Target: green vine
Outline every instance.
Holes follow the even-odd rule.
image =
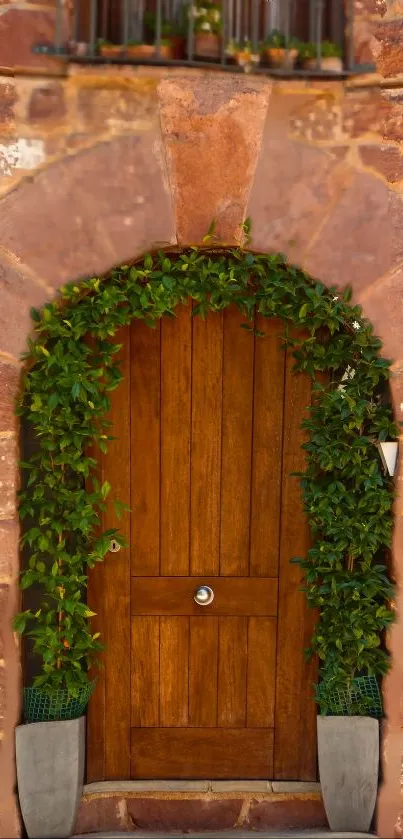
[[[14,628],[34,639],[34,651],[42,658],[43,668],[34,683],[49,692],[66,687],[72,697],[88,681],[88,669],[102,648],[98,633],[91,634],[91,616],[85,597],[88,569],[104,559],[111,537],[120,539],[117,529],[100,534],[101,515],[108,502],[109,484],[99,485],[95,477],[96,457],[88,449],[106,451],[111,430],[106,419],[110,393],[123,378],[116,357],[119,347],[112,339],[117,329],[137,317],[152,327],[161,316],[174,316],[176,306],[190,297],[195,303],[193,313],[202,316],[235,303],[244,315],[247,329],[256,311],[285,321],[285,340],[292,344],[296,369],[312,376],[322,371],[330,372],[330,385],[316,384],[316,400],[304,425],[308,432],[306,472],[300,476],[306,512],[316,540],[306,557],[294,559],[304,570],[308,603],[318,610],[319,616],[310,651],[320,657],[322,685],[348,686],[358,674],[382,675],[388,669],[388,657],[382,645],[382,635],[394,617],[389,605],[392,591],[384,560],[391,539],[393,491],[391,479],[385,476],[373,442],[397,436],[389,406],[383,404],[382,393],[389,375],[389,363],[379,355],[382,346],[358,307],[350,305],[350,294],[312,281],[299,269],[286,265],[282,255],[255,255],[242,248],[223,250],[210,246],[146,256],[142,263],[114,269],[106,279],[92,278],[63,287],[60,299],[33,313],[35,335],[26,354],[29,364],[18,411],[34,429],[39,449],[22,465],[27,472],[27,482],[20,494],[20,517],[30,520],[22,541],[30,552],[29,565],[21,574],[21,588],[39,585],[43,593],[41,609],[21,611],[15,618]],[[290,337],[289,326],[298,327],[303,338]]]

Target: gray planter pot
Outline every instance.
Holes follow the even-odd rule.
[[[337,716],[317,717],[319,773],[324,804],[331,831],[369,831],[376,803],[378,784],[379,760],[379,724],[377,720],[369,717],[355,716],[349,717]]]
[[[64,839],[72,834],[82,790],[84,775],[85,741],[85,717],[71,720],[33,723],[18,726],[16,730],[16,752],[18,791],[21,810],[28,837],[35,839]]]

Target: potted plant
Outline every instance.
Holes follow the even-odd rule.
[[[185,55],[185,41],[184,20],[182,23],[178,20],[171,21],[171,20],[162,19],[161,24],[161,56],[168,59],[182,60]],[[146,35],[146,40],[155,42],[156,38],[156,15],[152,12],[147,12],[144,17],[144,27]]]
[[[122,56],[123,52],[123,46],[121,45],[114,44],[108,41],[100,39],[97,44],[99,53],[102,57],[107,58],[118,58]]]
[[[152,44],[147,44],[142,41],[133,39],[128,41],[126,48],[126,53],[127,57],[140,60],[149,59],[155,57],[155,46]]]
[[[146,44],[141,42],[129,41],[126,51],[127,57],[134,58],[141,60],[146,60],[158,58],[169,60],[173,58],[173,50],[170,41],[162,39],[160,43],[160,50],[158,54],[156,44]]]
[[[194,52],[197,57],[215,59],[220,58],[221,46],[221,40],[222,18],[220,5],[209,0],[196,0],[193,6],[194,40]]]
[[[390,503],[386,482],[381,475],[376,460],[365,463],[365,452],[372,441],[365,431],[379,431],[384,436],[390,423],[390,418],[382,418],[376,427],[369,421],[353,447],[354,456],[349,455],[349,481],[325,476],[330,450],[327,439],[319,439],[318,449],[310,443],[306,445],[310,460],[307,472],[301,479],[305,502],[314,532],[320,527],[327,532],[309,550],[306,559],[294,559],[305,571],[305,589],[309,605],[317,609],[319,617],[308,654],[318,656],[321,665],[316,697],[320,713],[317,718],[319,773],[325,809],[332,831],[369,831],[377,796],[379,759],[379,717],[383,716],[378,682],[390,667],[388,655],[382,644],[382,636],[394,620],[394,613],[389,604],[394,592],[386,566],[380,562],[380,547],[389,541],[390,523],[381,521],[375,511],[372,520],[354,519],[354,504],[362,505],[360,497],[373,504],[375,497],[387,510]],[[322,477],[322,486],[329,482],[332,492],[326,502],[319,494],[319,503],[314,498],[313,475]],[[348,387],[354,388],[355,376],[345,381],[343,392],[337,389],[332,393],[333,399],[344,401]],[[303,424],[308,428],[311,419]]]
[[[272,30],[267,37],[262,45],[262,49],[269,66],[274,69],[284,69],[289,70],[294,68],[298,56],[297,39],[293,38],[287,41],[284,34],[277,30]]]
[[[71,39],[68,43],[68,50],[69,54],[78,57],[87,57],[89,49],[89,44],[86,42],[78,42]]]
[[[244,42],[238,42],[232,39],[229,43],[226,50],[226,55],[234,59],[238,65],[246,71],[251,70],[253,67],[258,65],[260,61],[260,52],[254,51],[250,41],[246,39]]]
[[[170,38],[164,37],[160,40],[160,45],[159,54],[156,45],[154,49],[155,51],[155,57],[167,60],[172,60],[174,57],[174,47],[172,42]]]
[[[320,44],[320,54],[318,58],[318,45],[312,42],[300,44],[299,49],[300,62],[303,69],[310,70],[318,70],[330,73],[341,73],[343,69],[340,47],[336,44],[328,41],[325,41]]]
[[[316,695],[321,713],[317,719],[318,753],[319,773],[322,795],[329,824],[332,831],[369,831],[375,807],[378,787],[379,755],[379,718],[382,714],[382,706],[377,680],[373,675],[346,680],[333,679],[320,685]]]
[[[35,598],[40,595],[39,607],[25,609],[14,618],[14,630],[32,639],[34,655],[40,663],[40,671],[31,686],[24,689],[23,707],[25,722],[16,728],[16,757],[19,801],[28,837],[68,837],[72,833],[83,782],[85,749],[85,709],[96,683],[90,674],[92,665],[102,647],[98,639],[100,634],[91,632],[90,619],[94,614],[85,603],[85,589],[88,569],[103,559],[109,548],[111,538],[119,540],[118,532],[110,530],[98,537],[99,511],[104,509],[109,486],[106,482],[101,488],[96,481],[88,501],[84,488],[77,492],[73,506],[62,515],[64,492],[71,477],[71,469],[79,467],[84,477],[93,459],[85,457],[81,464],[65,464],[62,456],[56,457],[42,449],[23,465],[31,471],[26,487],[20,494],[20,518],[39,522],[25,530],[22,543],[29,556],[28,567],[22,572],[20,586],[24,590],[36,586]],[[36,433],[47,422],[45,408],[37,412]],[[55,407],[58,397],[55,393],[48,411]],[[40,472],[47,460],[50,472]]]

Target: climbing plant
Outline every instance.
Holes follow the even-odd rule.
[[[32,637],[35,651],[42,659],[42,671],[34,683],[49,692],[63,688],[73,697],[88,682],[88,669],[102,648],[98,633],[93,633],[85,594],[88,570],[104,559],[111,538],[121,539],[116,529],[100,533],[101,514],[109,500],[110,485],[96,481],[96,450],[106,451],[112,430],[106,418],[110,393],[123,378],[117,360],[119,345],[113,340],[116,330],[137,317],[153,327],[159,317],[174,317],[176,306],[190,298],[194,301],[193,315],[203,317],[234,303],[245,316],[245,329],[253,329],[254,312],[284,320],[284,343],[292,347],[296,370],[312,375],[328,370],[331,384],[315,383],[315,400],[304,426],[307,432],[305,472],[300,477],[305,508],[316,541],[305,557],[294,558],[303,568],[308,603],[319,612],[310,652],[319,655],[322,685],[348,686],[358,674],[385,674],[389,663],[381,637],[394,616],[389,606],[392,590],[384,559],[391,539],[393,490],[390,478],[384,474],[374,443],[397,435],[390,408],[381,399],[389,374],[389,363],[380,356],[381,345],[358,307],[350,304],[350,294],[311,280],[303,271],[287,264],[280,254],[256,255],[241,247],[226,250],[213,247],[209,238],[205,247],[147,255],[140,263],[115,269],[105,278],[94,277],[62,287],[59,299],[32,313],[36,333],[26,352],[27,368],[18,411],[33,428],[39,449],[22,466],[28,475],[20,497],[20,517],[29,521],[22,540],[29,553],[28,567],[21,573],[21,588],[40,585],[43,597],[39,610],[24,610],[15,617],[15,629]]]

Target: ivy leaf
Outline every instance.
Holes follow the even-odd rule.
[[[78,382],[74,382],[71,391],[73,399],[76,400],[78,397],[80,393],[80,383]]]
[[[54,392],[49,396],[48,403],[49,407],[53,410],[58,404],[59,402],[59,397],[58,393]]]
[[[101,494],[103,499],[106,499],[111,489],[111,485],[107,482],[109,481],[105,481],[102,485],[101,490]]]

